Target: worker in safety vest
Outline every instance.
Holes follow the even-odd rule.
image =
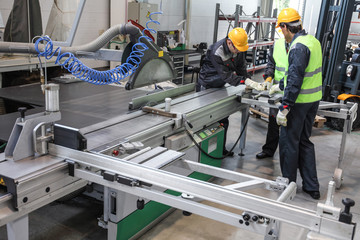
[[[285,75],[285,69],[288,64],[287,53],[289,49],[289,44],[282,38],[275,41],[273,48],[270,52],[269,57],[269,61],[265,70],[264,79],[265,81],[260,85],[264,86],[263,88],[269,90],[269,95],[273,95],[274,93],[281,92],[280,88],[284,89],[283,88],[283,79]],[[279,126],[276,121],[276,117],[278,112],[278,108],[269,108],[269,116],[268,129],[265,143],[262,148],[262,152],[258,153],[255,158],[261,159],[273,156],[277,148],[279,141]]]
[[[244,84],[246,79],[250,77],[247,71],[245,56],[248,49],[248,37],[246,31],[242,28],[235,28],[229,32],[227,37],[211,45],[207,51],[200,70],[199,77],[196,87],[196,92],[210,88],[221,88],[227,83],[231,85],[236,86],[240,84]],[[223,155],[232,156],[234,153],[225,149],[227,131],[229,124],[228,116],[227,117],[219,121],[225,128]]]
[[[310,140],[313,124],[322,95],[322,54],[320,42],[314,37],[306,33],[302,28],[300,16],[296,10],[291,8],[286,8],[279,13],[276,27],[280,27],[287,43],[291,43],[287,56],[288,60],[288,64],[285,68],[284,87],[284,96],[276,118],[277,122],[281,127],[279,144],[281,169],[283,177],[288,178],[290,182],[296,182],[297,174],[297,169],[299,169],[302,180],[302,189],[314,199],[320,199],[319,184],[317,176],[314,144]]]

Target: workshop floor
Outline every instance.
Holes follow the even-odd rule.
[[[30,214],[30,240],[98,240],[107,239],[105,230],[97,226],[97,219],[102,213],[102,206],[99,202],[82,197],[78,197],[62,203],[56,202],[37,210]],[[145,240],[150,239],[163,240],[182,240],[195,239],[200,240],[265,239],[259,235],[195,215],[184,217],[181,210],[175,210],[172,214],[138,239]],[[255,156],[261,149],[264,142],[267,129],[267,121],[257,118],[250,118],[248,124],[246,148],[242,157],[236,155],[225,159],[222,164],[224,168],[272,180],[281,175],[279,163],[279,155],[277,151],[274,157],[261,160],[257,160]],[[315,143],[316,151],[318,177],[321,185],[321,199],[317,202],[301,190],[301,178],[298,176],[298,188],[296,197],[291,203],[314,211],[318,202],[325,203],[328,183],[332,178],[334,170],[337,166],[339,150],[341,139],[341,132],[334,131],[324,127],[322,128],[314,128],[311,140]],[[348,137],[344,165],[343,186],[336,192],[334,200],[335,206],[343,207],[340,200],[346,196],[355,200],[356,204],[351,210],[354,222],[360,223],[360,163],[359,159],[360,153],[359,145],[360,141],[360,131],[355,131]],[[290,224],[282,224],[280,239],[306,239],[306,231]],[[240,113],[236,113],[230,116],[230,125],[227,148],[230,149],[235,142],[240,132]],[[2,226],[0,230],[0,240],[6,240],[6,227]],[[223,185],[231,183],[217,179],[215,181]],[[354,239],[360,239],[359,226]],[[264,195],[263,191],[251,191],[255,194]],[[237,145],[234,153],[240,153]]]

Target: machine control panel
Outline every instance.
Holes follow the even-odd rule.
[[[194,137],[198,142],[212,136],[213,135],[219,131],[222,130],[223,127],[218,123],[216,123],[206,128],[201,130],[194,134]]]

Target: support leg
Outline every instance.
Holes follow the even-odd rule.
[[[246,136],[247,126],[245,126],[245,124],[249,116],[249,105],[248,105],[242,109],[241,112],[241,120],[240,135],[244,127],[245,127],[243,134],[240,139],[239,145],[240,151],[239,156],[244,156],[243,151],[244,147],[245,149]]]
[[[117,224],[110,221],[109,221],[107,226],[108,228],[108,232],[107,230],[108,235],[107,239],[109,240],[113,240],[117,238]]]
[[[28,240],[29,238],[29,224],[28,215],[26,215],[22,217],[11,222],[7,224],[7,230],[8,240]]]
[[[336,184],[336,188],[338,189],[341,187],[343,178],[342,173],[343,173],[342,166],[343,168],[342,164],[344,159],[345,148],[346,144],[346,138],[348,133],[351,133],[351,123],[352,119],[351,118],[349,119],[345,119],[344,123],[342,136],[341,141],[339,154],[338,161],[338,166],[335,170],[334,172],[333,179],[334,180]]]

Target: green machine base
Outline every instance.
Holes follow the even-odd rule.
[[[131,238],[158,218],[171,209],[171,207],[154,201],[148,201],[142,210],[136,210],[120,221],[117,225],[117,240],[126,240]],[[221,157],[223,152],[224,128],[217,123],[216,123],[194,134],[194,138],[204,151],[208,153],[210,156]],[[221,160],[213,159],[207,156],[197,149],[199,153],[199,162],[213,166],[220,167],[222,162]],[[210,180],[213,176],[197,172],[192,172],[189,177],[200,180],[206,181]],[[170,190],[164,192],[176,196],[182,195],[181,193]]]

